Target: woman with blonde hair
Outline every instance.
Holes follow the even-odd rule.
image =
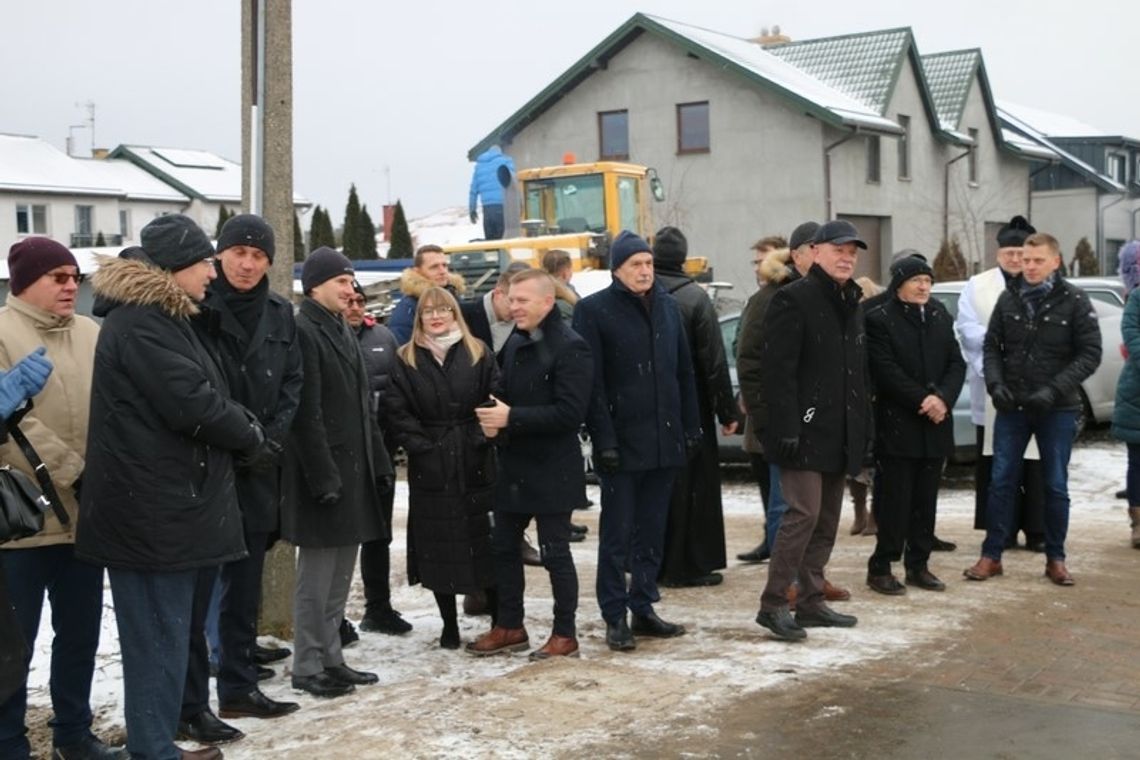
[[[431,287],[422,294],[417,306],[411,340],[400,348],[386,402],[391,435],[408,453],[409,511],[407,538],[408,581],[420,584],[434,592],[444,625],[439,646],[456,650],[460,645],[455,595],[485,592],[493,615],[497,608],[490,540],[490,524],[496,469],[493,447],[482,433],[474,408],[487,401],[497,380],[497,369],[491,349],[472,335],[453,296],[445,288]]]

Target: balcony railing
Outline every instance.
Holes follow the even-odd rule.
[[[97,234],[83,233],[72,233],[70,236],[70,248],[95,247],[99,241],[102,245],[109,246],[120,246],[123,242],[123,236],[119,234],[95,233]]]

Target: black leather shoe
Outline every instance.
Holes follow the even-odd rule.
[[[916,570],[907,570],[906,575],[906,585],[918,587],[925,590],[936,591],[945,591],[945,584],[926,568]]]
[[[297,690],[304,691],[316,697],[329,698],[344,696],[356,690],[354,685],[335,680],[324,671],[311,676],[301,676],[293,675],[292,680],[292,687]]]
[[[680,579],[673,579],[665,578],[660,581],[660,585],[671,588],[706,587],[720,585],[723,581],[723,575],[716,572],[712,572],[704,575]]]
[[[803,628],[812,627],[854,627],[857,622],[856,616],[835,612],[825,604],[821,604],[817,609],[809,611],[798,609],[795,615],[795,622]]]
[[[1045,543],[1044,536],[1037,534],[1027,534],[1026,539],[1026,549],[1033,552],[1040,553],[1044,553],[1046,548]]]
[[[770,559],[770,553],[765,542],[761,542],[758,546],[748,552],[737,554],[736,558],[741,561],[748,563],[760,563]]]
[[[807,633],[793,618],[787,608],[782,607],[772,611],[766,611],[762,610],[757,614],[756,621],[760,626],[767,628],[775,639],[785,641],[799,641],[807,638]]]
[[[60,746],[53,746],[52,760],[129,760],[129,754],[125,748],[109,747],[93,735],[89,734],[79,741],[71,744]]]
[[[589,531],[588,526],[584,525],[571,523],[570,530],[572,534],[577,534],[586,535]]]
[[[356,685],[368,685],[377,683],[379,680],[378,674],[356,670],[344,664],[337,666],[326,667],[324,673],[333,679],[342,683]]]
[[[606,643],[611,650],[618,651],[630,651],[636,649],[636,642],[632,633],[624,617],[616,623],[606,623]]]
[[[339,629],[339,633],[342,649],[350,648],[359,642],[359,635],[351,622],[346,618],[344,618]]]
[[[906,588],[897,579],[894,575],[888,572],[880,575],[874,575],[868,574],[866,581],[867,586],[876,592],[887,595],[901,595],[906,593]]]
[[[259,682],[271,679],[276,676],[276,671],[271,668],[259,665],[255,666],[257,675],[257,679]]]
[[[246,695],[219,703],[219,716],[227,719],[246,718],[272,719],[293,713],[299,709],[300,705],[294,702],[277,701],[268,697],[256,687]]]
[[[668,638],[680,636],[685,633],[685,629],[682,625],[670,623],[663,620],[654,612],[650,611],[647,615],[632,614],[631,632],[636,636],[640,636],[660,638]]]
[[[197,742],[201,744],[217,745],[237,741],[245,736],[242,731],[221,721],[208,707],[189,719],[179,721],[177,729],[178,738]]]
[[[282,647],[263,647],[258,645],[255,649],[253,658],[256,664],[267,665],[288,658],[292,653],[290,649]]]
[[[948,541],[944,541],[935,536],[934,536],[932,541],[931,548],[932,551],[945,552],[952,552],[957,550],[957,544]]]
[[[410,632],[413,628],[412,624],[403,619],[399,612],[389,609],[378,612],[368,612],[360,623],[360,630],[367,632],[377,632],[392,635],[402,635]]]
[[[572,543],[585,542],[587,533],[580,533],[571,531],[568,536],[568,542]]]
[[[530,543],[524,534],[520,544],[520,552],[524,565],[533,566],[542,566],[542,562],[540,554],[536,548],[530,544]]]

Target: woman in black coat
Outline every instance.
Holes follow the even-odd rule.
[[[875,386],[876,455],[881,467],[882,497],[875,500],[873,508],[878,527],[876,548],[868,563],[867,584],[875,591],[892,595],[905,593],[905,588],[891,573],[890,563],[905,557],[906,584],[929,590],[944,591],[944,585],[927,567],[933,541],[938,488],[945,458],[954,450],[952,410],[964,383],[965,365],[954,331],[952,317],[939,302],[930,298],[933,271],[922,256],[909,256],[891,266],[890,298],[869,310],[866,316],[869,362]]]
[[[408,580],[434,591],[444,625],[440,645],[451,650],[460,646],[455,594],[487,592],[490,610],[497,610],[488,513],[493,509],[496,466],[493,447],[483,434],[474,412],[477,405],[488,401],[498,375],[491,349],[470,334],[452,294],[435,286],[419,297],[411,340],[401,348],[392,376],[392,389],[386,399],[390,435],[408,454],[409,509],[408,528]]]

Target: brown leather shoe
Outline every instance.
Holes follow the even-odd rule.
[[[850,600],[851,594],[849,590],[833,585],[831,582],[825,579],[823,586],[823,592],[825,600],[829,602]]]
[[[532,545],[524,534],[520,543],[520,552],[524,565],[540,567],[543,565],[539,551]]]
[[[1002,563],[998,560],[994,560],[988,557],[982,556],[973,566],[963,571],[963,575],[969,580],[984,581],[995,576],[999,576],[1003,574]]]
[[[224,756],[222,751],[216,747],[208,747],[200,750],[187,750],[181,749],[180,753],[181,760],[221,760]]]
[[[525,628],[509,629],[499,626],[495,626],[488,632],[466,645],[466,651],[470,654],[477,656],[486,656],[504,652],[520,651],[529,648],[529,640]]]
[[[1054,584],[1062,586],[1070,586],[1074,585],[1075,581],[1069,573],[1063,560],[1048,560],[1046,564],[1045,574]]]
[[[579,657],[579,646],[576,638],[552,634],[546,643],[540,648],[531,652],[529,656],[531,660],[543,660],[555,657]]]

